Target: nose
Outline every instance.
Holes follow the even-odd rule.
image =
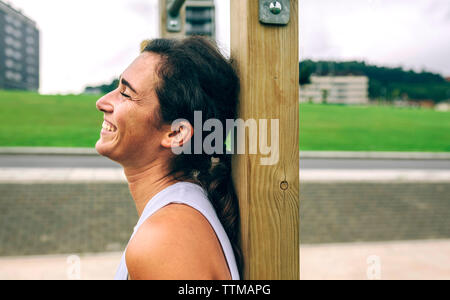
[[[102,97],[96,102],[96,106],[99,111],[106,113],[112,113],[114,109],[112,98],[113,96],[113,92],[111,92]]]

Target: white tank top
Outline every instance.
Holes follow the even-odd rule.
[[[228,237],[217,215],[213,206],[208,198],[206,193],[203,188],[196,184],[185,182],[179,182],[168,187],[157,194],[152,198],[146,206],[138,222],[130,239],[130,242],[142,224],[152,215],[162,208],[170,204],[182,204],[187,205],[195,209],[205,217],[211,225],[215,232],[221,245],[233,280],[239,280],[239,274],[232,246]],[[125,258],[126,250],[125,250],[114,280],[127,280],[129,276]]]

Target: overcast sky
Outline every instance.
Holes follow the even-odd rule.
[[[450,0],[300,0],[300,58],[347,60],[356,59],[387,66],[401,66],[418,70],[424,69],[450,76]],[[80,93],[86,85],[93,85],[107,82],[118,76],[132,61],[138,54],[140,42],[145,39],[158,37],[158,13],[157,0],[10,0],[11,4],[36,21],[41,32],[41,93]],[[225,53],[229,53],[229,0],[217,0],[217,38]]]

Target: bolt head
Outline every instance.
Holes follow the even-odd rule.
[[[272,3],[271,1],[269,8],[271,12],[272,13],[276,15],[280,14],[282,10],[282,4],[278,1],[273,1]]]

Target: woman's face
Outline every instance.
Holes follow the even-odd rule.
[[[96,145],[96,149],[98,153],[111,159],[121,164],[126,167],[138,167],[151,162],[158,154],[161,150],[161,140],[163,137],[163,132],[158,131],[156,127],[158,120],[155,119],[156,113],[159,109],[159,103],[154,88],[157,81],[157,77],[155,73],[155,68],[159,61],[159,56],[151,53],[143,53],[123,72],[118,88],[97,101],[97,108],[104,113],[104,121],[101,132],[100,138]]]

